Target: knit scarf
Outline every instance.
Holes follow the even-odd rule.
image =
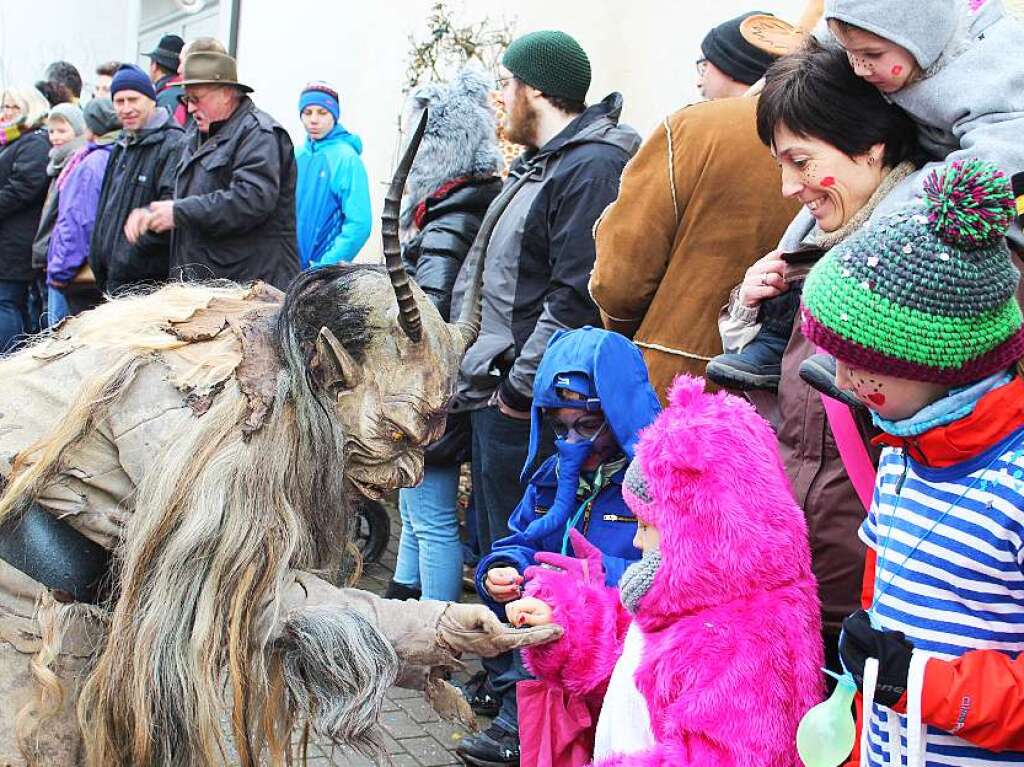
[[[57,147],[52,147],[49,153],[49,161],[47,167],[47,175],[52,178],[57,177],[73,154],[83,147],[85,142],[84,137],[79,136],[65,144]]]
[[[115,142],[120,132],[120,129],[116,129],[107,133],[97,137],[91,142],[89,142],[72,156],[63,167],[57,179],[57,188],[58,192],[62,190],[70,175],[91,153],[95,148],[109,145]]]
[[[825,232],[816,224],[808,236],[813,245],[825,251],[829,250],[862,227],[869,219],[877,207],[888,194],[904,179],[916,170],[914,164],[908,161],[904,161],[890,170],[864,205],[843,225],[838,229],[832,232]]]
[[[25,127],[17,122],[12,124],[0,127],[0,148],[12,143],[26,132]]]
[[[628,567],[624,572],[619,581],[620,598],[625,609],[632,614],[636,614],[639,600],[649,591],[662,561],[661,551],[651,551],[644,553],[641,559]]]

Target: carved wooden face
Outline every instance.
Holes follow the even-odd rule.
[[[424,448],[444,435],[447,412],[453,398],[463,345],[457,329],[443,321],[436,309],[417,286],[412,286],[420,311],[424,330],[420,342],[412,342],[399,327],[397,306],[389,281],[373,276],[362,281],[357,292],[371,309],[369,323],[375,335],[361,364],[357,362],[338,346],[332,347],[322,333],[316,353],[334,372],[337,414],[346,435],[344,462],[346,477],[355,489],[377,501],[397,488],[414,486],[422,480]]]

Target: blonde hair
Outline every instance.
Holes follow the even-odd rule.
[[[30,128],[35,128],[42,124],[48,114],[50,107],[45,97],[35,87],[21,88],[10,88],[3,90],[2,98],[11,98],[21,106],[22,114],[17,120],[17,124]]]

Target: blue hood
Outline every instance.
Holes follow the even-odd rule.
[[[558,375],[572,372],[583,373],[592,381],[609,425],[627,456],[632,460],[640,430],[651,424],[661,410],[660,403],[648,378],[648,373],[639,349],[623,335],[588,326],[574,330],[559,330],[552,335],[534,379],[530,444],[523,474],[531,466],[537,451],[542,426],[543,408],[574,407],[577,403],[560,398],[556,391],[556,379]]]
[[[319,140],[315,140],[307,135],[306,142],[307,148],[312,151],[316,151],[330,144],[337,143],[346,143],[351,146],[357,154],[361,154],[363,149],[363,144],[359,136],[349,132],[341,124],[336,124],[332,131]]]

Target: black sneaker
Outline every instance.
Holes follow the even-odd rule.
[[[839,388],[836,384],[836,360],[829,354],[815,354],[805,360],[799,367],[799,376],[810,386],[820,392],[847,405],[852,408],[861,409],[865,407],[857,398],[850,393]]]
[[[492,724],[487,730],[468,736],[461,741],[456,749],[456,754],[464,763],[473,767],[517,767],[520,763],[520,747],[518,734],[509,732],[496,724]]]
[[[500,709],[500,698],[495,695],[488,684],[487,670],[482,670],[473,675],[467,682],[458,686],[471,708],[477,716],[495,717]]]

